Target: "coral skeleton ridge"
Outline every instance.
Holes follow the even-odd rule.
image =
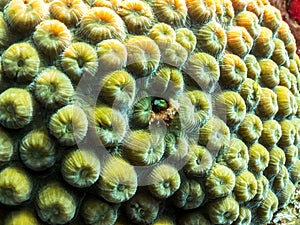
[[[295,39],[288,24],[283,20],[281,12],[267,0],[0,0],[0,225],[42,225],[47,224],[100,225],[235,225],[300,224],[300,155],[300,60]]]

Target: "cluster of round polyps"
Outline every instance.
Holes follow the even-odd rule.
[[[269,223],[275,211],[288,205],[300,180],[300,161],[299,157],[300,137],[300,59],[295,53],[296,48],[294,38],[277,9],[266,0],[56,0],[1,0],[0,5],[0,215],[5,225],[66,224],[113,225],[141,224],[168,225],[214,224],[259,225]]]

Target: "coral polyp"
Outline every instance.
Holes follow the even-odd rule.
[[[34,82],[34,93],[37,100],[45,107],[49,109],[56,109],[68,104],[73,96],[74,94],[74,90],[71,82],[69,78],[65,74],[54,67],[48,68],[42,71],[36,78]]]
[[[32,211],[29,210],[25,208],[22,208],[22,209],[15,211],[11,212],[5,221],[5,224],[9,225],[24,224],[30,224],[39,225],[39,222],[37,218]]]
[[[233,197],[229,196],[228,197],[220,199],[216,201],[209,204],[209,208],[208,212],[210,220],[215,224],[231,224],[238,218],[239,212],[239,204]]]
[[[36,201],[37,209],[38,214],[42,221],[52,224],[64,224],[72,220],[75,214],[76,208],[76,201],[72,193],[59,183],[51,183],[47,184],[40,189],[37,195]]]
[[[189,54],[195,49],[196,45],[197,42],[196,37],[192,31],[186,28],[180,28],[175,31],[176,33],[176,42],[177,42],[185,48]]]
[[[83,3],[85,2],[82,0],[54,0],[56,1],[52,1],[49,7],[49,11],[53,16],[56,19],[62,22],[67,25],[70,25],[75,26],[80,20],[83,15],[88,11],[87,5]]]
[[[247,171],[243,171],[243,172],[239,174],[236,178],[236,183],[234,189],[234,193],[238,202],[244,202],[249,201],[256,195],[257,191],[257,182],[255,177],[251,172]]]
[[[88,127],[88,123],[87,118],[84,112],[80,107],[73,105],[67,105],[67,106],[60,108],[56,113],[52,115],[49,124],[49,128],[50,132],[58,141],[61,145],[66,146],[73,146],[78,142],[82,141],[85,136],[87,132]]]
[[[205,1],[205,0],[198,1],[196,0],[186,0],[186,4],[188,11],[188,15],[191,17],[192,21],[196,23],[197,24],[201,24],[205,23],[209,21],[213,18],[216,7],[215,2],[212,0]]]
[[[157,18],[160,22],[163,22],[176,27],[181,27],[185,25],[187,17],[187,8],[186,4],[184,0],[155,0],[153,3],[154,12]]]
[[[218,59],[221,57],[224,52],[226,46],[227,40],[226,34],[224,29],[223,29],[219,23],[212,21],[202,26],[196,33],[198,49],[209,54],[213,56]]]
[[[5,127],[11,129],[17,129],[22,128],[32,122],[34,111],[34,101],[31,94],[26,90],[19,88],[10,88],[0,94],[0,123]]]
[[[97,193],[107,201],[113,203],[119,203],[124,202],[132,198],[136,192],[137,188],[137,175],[133,167],[126,161],[121,158],[113,156],[109,158],[103,166],[100,176],[96,185]]]
[[[265,58],[269,58],[272,54],[275,48],[275,45],[272,37],[273,35],[272,31],[266,27],[262,26],[261,29],[260,33],[256,40],[254,44],[253,43],[252,54],[253,54],[257,57]]]
[[[139,0],[124,0],[120,5],[117,10],[117,12],[122,18],[125,23],[127,28],[130,33],[137,34],[143,34],[148,31],[151,27],[153,23],[154,17],[152,10],[152,8],[146,2]]]
[[[46,55],[51,59],[55,58],[56,57],[70,44],[72,39],[72,35],[70,31],[65,24],[57,20],[52,19],[50,20],[45,20],[39,24],[36,28],[35,32],[33,34],[33,39],[39,50]]]
[[[61,61],[61,65],[64,71],[70,78],[74,83],[78,83],[81,78],[85,75],[86,76],[88,75],[93,76],[97,73],[98,65],[98,59],[97,54],[94,48],[88,44],[83,42],[76,42],[78,43],[73,43],[66,48],[62,54]]]
[[[0,225],[38,225],[42,224],[103,225],[267,225],[299,224],[298,217],[300,170],[300,72],[299,37],[293,36],[294,26],[289,26],[289,16],[297,17],[294,4],[300,0],[69,0],[0,0]],[[275,8],[274,3],[294,12],[287,14]]]
[[[81,18],[80,22],[80,26],[78,30],[79,35],[86,39],[89,43],[96,44],[103,40],[114,38],[124,41],[126,35],[125,32],[125,26],[123,21],[118,14],[112,10],[108,8],[104,7],[95,7],[88,10],[86,14]]]
[[[108,40],[104,40],[97,44],[96,49],[98,57],[98,60],[99,70],[104,72],[108,71],[112,71],[121,69],[126,66],[127,58],[127,51],[125,46],[123,43],[116,39],[110,39]],[[95,72],[97,71],[95,67],[92,68],[95,68]],[[94,60],[93,63],[94,65]]]
[[[205,199],[205,193],[202,188],[200,183],[193,179],[185,179],[181,181],[180,189],[179,187],[178,191],[173,195],[172,200],[173,204],[177,206],[178,207],[185,209],[194,209],[198,207],[202,204]]]
[[[2,69],[5,75],[8,79],[18,81],[16,82],[31,83],[34,78],[37,74],[40,68],[40,59],[37,50],[30,44],[25,42],[23,43],[17,43],[12,45],[2,54],[1,61],[2,65]]]
[[[47,16],[48,12],[46,5],[46,3],[42,0],[30,0],[32,1],[24,0],[11,0],[7,5],[4,10],[4,14],[6,19],[11,27],[16,30],[20,32],[25,32],[31,31]]]
[[[53,166],[56,161],[56,154],[55,145],[52,138],[49,135],[47,131],[42,129],[40,130],[37,129],[30,132],[22,139],[21,144],[19,149],[21,161],[29,168],[36,171],[44,170]]]
[[[249,11],[243,11],[236,15],[235,20],[235,24],[238,26],[244,27],[246,29],[253,39],[254,40],[257,38],[260,32],[260,29],[259,20],[255,14]]]
[[[13,142],[5,130],[1,129],[0,130],[0,146],[1,144],[0,151],[0,166],[2,166],[9,162],[11,159],[13,155],[14,151],[14,146]]]
[[[109,204],[100,199],[96,198],[93,196],[88,196],[83,203],[80,212],[84,222],[87,224],[104,225],[108,225],[115,224],[116,220],[117,220],[117,207],[109,205]]]
[[[153,40],[145,36],[135,36],[128,39],[125,44],[127,51],[127,68],[129,71],[137,76],[147,76],[153,73],[158,67],[160,60],[161,55],[159,48],[155,39]],[[163,33],[163,35],[169,35]],[[175,32],[174,34],[174,40],[175,38]],[[164,40],[164,38],[161,39]]]
[[[218,160],[220,164],[224,164],[225,165],[231,169],[236,173],[238,173],[243,170],[247,168],[247,165],[249,161],[248,149],[245,143],[241,140],[237,138],[231,138],[230,143],[226,151],[223,151]]]
[[[220,63],[220,82],[222,86],[227,88],[230,89],[239,89],[242,82],[246,79],[247,75],[247,69],[246,65],[242,59],[238,56],[233,54],[225,54],[222,59]],[[237,51],[242,52],[241,50],[237,50]],[[236,43],[236,41],[233,42]],[[235,49],[237,49],[236,46]]]
[[[166,164],[162,164],[157,167],[150,173],[149,182],[150,183],[149,188],[150,193],[155,197],[159,199],[162,199],[170,197],[172,195],[179,189],[181,180],[180,176],[178,172],[173,166]]]
[[[203,52],[199,52],[192,55],[191,55],[184,66],[184,72],[188,74],[188,75],[192,80],[191,84],[195,85],[205,91],[213,92],[215,88],[215,85],[219,79],[220,75],[220,70],[217,62],[215,58],[214,58],[208,54]]]
[[[81,188],[88,187],[95,183],[99,177],[100,173],[100,163],[99,161],[92,152],[88,151],[81,150],[77,150],[72,152],[66,156],[65,160],[62,162],[62,166],[61,171],[64,178],[67,182],[73,186]]]
[[[33,187],[32,181],[26,171],[21,168],[14,166],[8,166],[0,171],[0,201],[2,204],[9,205],[18,205],[28,200],[31,196],[32,191]]]
[[[236,182],[236,178],[235,175],[231,169],[223,165],[217,164],[215,164],[210,171],[207,178],[205,182],[205,186],[210,197],[211,198],[216,198],[225,197],[229,195],[234,188]]]
[[[237,26],[233,26],[228,32],[227,30],[227,48],[233,53],[241,57],[242,58],[249,53],[253,45],[253,39],[250,35],[246,29],[247,28]]]

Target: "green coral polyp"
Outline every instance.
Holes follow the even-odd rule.
[[[300,60],[296,52],[297,45],[288,25],[268,0],[8,0],[0,0],[0,225],[36,225],[40,224],[139,225],[258,225],[270,223],[278,210],[284,211],[298,200],[293,197],[300,183],[300,163],[299,154],[300,132]]]

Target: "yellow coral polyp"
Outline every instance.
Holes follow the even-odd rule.
[[[96,155],[92,151],[84,150],[76,150],[67,155],[65,159],[62,163],[61,171],[64,178],[67,182],[73,186],[81,188],[88,187],[95,183],[99,177],[100,173],[100,163]]]
[[[188,14],[194,23],[204,24],[212,18],[216,9],[215,2],[214,0],[200,0],[202,1],[194,0],[186,0],[187,10],[188,8]]]
[[[261,69],[259,64],[255,56],[250,54],[248,54],[245,58],[244,60],[247,67],[247,77],[253,79],[255,81],[257,81],[259,76],[261,72]]]
[[[98,57],[98,60],[99,70],[104,72],[109,71],[119,70],[126,66],[127,58],[127,51],[125,46],[123,43],[116,39],[111,39],[107,40],[104,40],[97,44],[96,49]],[[95,71],[96,73],[96,69],[95,67]]]
[[[149,85],[151,94],[155,96],[161,96],[165,98],[166,99],[172,98],[179,96],[183,94],[184,84],[183,76],[180,70],[174,68],[168,67],[161,67],[149,81]]]
[[[12,42],[14,40],[11,40],[12,36],[12,34],[7,23],[4,18],[3,13],[1,13],[0,16],[0,51],[2,51],[6,49]],[[0,7],[1,9],[1,5]]]
[[[62,54],[61,59],[61,65],[64,71],[74,83],[78,83],[80,79],[84,76],[95,76],[97,72],[98,66],[98,59],[97,54],[94,48],[88,44],[83,42],[76,42],[78,43],[73,43],[66,48]]]
[[[260,32],[260,28],[259,21],[258,17],[253,13],[249,11],[243,11],[236,15],[235,20],[235,24],[238,26],[244,27],[246,29],[253,39],[254,40],[257,38]]]
[[[99,199],[92,196],[86,198],[81,207],[80,213],[83,219],[83,220],[86,224],[103,225],[108,225],[115,224],[118,215],[117,214],[117,207],[112,206],[100,199]]]
[[[192,144],[194,145],[189,146],[189,153],[188,157],[187,162],[183,168],[186,173],[186,174],[197,177],[201,177],[205,176],[211,167],[213,163],[212,155],[210,153],[205,147],[198,145]]]
[[[54,18],[62,22],[67,25],[71,25],[73,26],[77,24],[80,20],[83,15],[88,11],[88,8],[86,4],[84,4],[84,1],[80,0],[55,0],[50,3],[49,7],[49,11]]]
[[[2,69],[5,75],[8,79],[23,83],[27,83],[32,82],[35,77],[39,71],[40,67],[40,58],[36,49],[29,43],[24,42],[22,43],[17,43],[10,46],[2,55],[1,61],[2,65]]]
[[[263,145],[256,143],[249,147],[249,161],[248,166],[251,171],[255,173],[263,172],[268,165],[269,161],[269,153],[266,148]]]
[[[74,197],[65,187],[58,183],[53,183],[53,182],[43,186],[39,191],[36,198],[37,212],[42,221],[49,223],[59,224],[63,224],[71,221],[74,217],[76,210],[77,206],[76,205],[76,201]]]
[[[249,0],[246,8],[248,12],[249,11],[253,13],[258,17],[259,21],[261,20],[264,10],[264,5],[262,1],[263,0]]]
[[[49,109],[56,109],[68,104],[70,101],[74,94],[74,90],[71,82],[69,78],[65,74],[54,67],[48,68],[42,71],[36,78],[34,84],[34,93],[37,100],[45,107]]]
[[[220,0],[216,1],[216,20],[221,24],[224,29],[228,29],[232,24],[234,17],[234,9],[230,0]]]
[[[270,160],[268,166],[265,170],[264,173],[268,178],[272,178],[272,177],[277,175],[282,169],[282,166],[285,165],[286,161],[286,157],[284,151],[280,148],[276,146],[271,149],[269,153],[270,157]]]
[[[136,224],[150,224],[154,222],[158,215],[159,211],[159,201],[152,197],[149,193],[139,192],[134,196],[134,197],[125,204],[125,212],[127,216],[130,220],[131,221]]]
[[[59,21],[54,19],[48,19],[50,20],[45,20],[40,23],[36,28],[33,34],[33,38],[34,42],[40,51],[50,58],[50,59],[54,59],[56,57],[70,44],[72,39],[72,35],[70,31],[67,27],[66,25]]]
[[[27,134],[22,140],[19,149],[20,154],[20,158],[27,167],[35,171],[39,171],[44,170],[51,167],[56,161],[56,154],[55,145],[53,139],[49,136],[47,131],[43,130],[33,130]]]
[[[100,98],[101,100],[109,105],[114,107],[118,109],[126,109],[130,107],[132,105],[136,91],[136,84],[134,78],[127,71],[123,70],[116,70],[106,75],[102,80],[102,86],[103,84],[100,94]]]
[[[218,59],[223,55],[226,45],[227,41],[227,37],[225,31],[221,26],[219,23],[212,21],[202,26],[196,33],[197,41],[197,45],[200,50],[205,52],[213,56]]]
[[[87,118],[84,112],[80,107],[73,105],[67,105],[67,106],[60,108],[56,113],[52,115],[49,124],[49,128],[50,132],[58,141],[61,145],[66,146],[73,146],[78,142],[82,141],[85,136],[87,132],[88,127],[88,123]]]
[[[256,142],[260,137],[263,130],[263,126],[261,121],[260,118],[255,115],[251,114],[247,114],[244,119],[241,123],[238,129],[238,134],[242,137],[243,141],[250,144]]]
[[[274,33],[276,33],[279,28],[281,24],[282,20],[280,13],[280,12],[278,9],[271,5],[268,5],[264,7],[264,11],[262,21],[262,25],[270,29]]]
[[[158,67],[160,60],[161,55],[160,52],[159,48],[156,41],[150,38],[145,36],[136,36],[129,38],[125,43],[125,44],[127,51],[127,63],[126,65],[128,70],[134,74],[136,76],[147,76],[153,73]],[[175,38],[175,33],[174,35],[174,40]]]
[[[238,217],[239,213],[239,205],[237,201],[231,196],[228,196],[228,197],[220,199],[209,204],[208,213],[210,220],[215,224],[230,224],[234,222]]]
[[[120,6],[118,7],[117,12],[122,18],[125,23],[127,28],[130,33],[137,34],[144,34],[150,29],[153,24],[154,16],[151,8],[148,3],[140,0],[126,0],[121,2]]]
[[[267,58],[268,58],[272,55],[275,48],[275,44],[273,40],[273,35],[271,30],[267,28],[262,26],[261,29],[261,31],[259,35],[253,45],[252,52],[256,57]]]
[[[135,169],[128,162],[121,158],[115,156],[111,156],[105,163],[101,171],[100,176],[96,185],[98,194],[102,197],[107,201],[113,203],[121,203],[127,201],[135,195],[137,188],[137,175]]]
[[[8,3],[8,4],[4,11],[5,18],[6,18],[10,26],[20,32],[24,32],[26,33],[31,31],[47,16],[48,12],[46,4],[43,0],[13,0]]]
[[[249,53],[252,47],[253,43],[253,39],[250,35],[246,29],[247,28],[237,26],[233,26],[228,32],[227,30],[227,48],[233,53],[237,55],[242,58],[244,58],[245,55]]]
[[[149,176],[149,190],[152,195],[157,198],[162,199],[170,197],[172,195],[179,189],[181,180],[180,176],[177,170],[171,165],[165,164],[161,164],[155,168],[151,172]]]
[[[215,106],[217,113],[219,116],[228,126],[229,127],[234,130],[244,119],[246,115],[246,107],[245,103],[243,99],[238,93],[231,91],[225,91],[216,97]]]
[[[177,68],[181,68],[187,59],[188,57],[188,53],[184,47],[183,47],[179,44],[175,42],[176,43],[173,43],[165,49],[162,52],[162,62],[166,64]]]
[[[153,3],[154,12],[158,20],[158,21],[166,23],[172,26],[179,27],[180,27],[184,26],[186,21],[187,15],[187,9],[186,2],[183,0],[155,0]]]
[[[105,106],[97,106],[94,110],[94,114],[93,123],[95,130],[96,134],[101,142],[104,146],[109,147],[114,146],[118,144],[122,141],[124,137],[126,132],[127,126],[126,118],[118,111],[112,108]]]
[[[176,42],[177,42],[185,48],[189,54],[193,52],[196,46],[197,42],[196,37],[192,31],[186,28],[180,28],[176,30],[175,29],[176,37]]]
[[[257,216],[258,217],[254,219],[258,219],[257,223],[269,223],[271,220],[273,216],[274,212],[276,212],[278,208],[278,200],[275,194],[270,190],[269,190],[267,194],[266,199],[264,199],[258,207],[256,211]]]
[[[223,151],[218,160],[221,164],[225,164],[228,167],[232,169],[235,173],[240,173],[238,172],[242,171],[247,168],[247,165],[249,161],[248,149],[245,143],[241,140],[237,138],[231,138],[230,143],[226,151]]]
[[[164,153],[165,145],[164,141],[159,134],[151,133],[146,130],[136,130],[134,131],[129,131],[125,136],[123,143],[123,156],[129,160],[132,164],[141,166],[150,165],[157,163],[162,157]]]
[[[274,51],[271,58],[272,58],[273,61],[277,63],[278,66],[285,65],[287,65],[288,67],[289,63],[290,63],[288,54],[285,48],[284,42],[279,39],[274,39],[275,47]]]
[[[243,171],[243,172],[239,174],[236,178],[236,181],[234,189],[234,193],[239,203],[249,201],[257,194],[257,182],[255,177],[251,172],[247,171]]]
[[[8,166],[0,171],[0,201],[2,204],[9,205],[18,205],[28,200],[31,196],[33,185],[31,179],[25,170],[21,168],[14,166]]]
[[[17,129],[22,128],[32,122],[33,116],[33,109],[34,104],[33,99],[30,93],[24,89],[16,88],[10,88],[0,94],[0,123],[5,127],[11,129]]]
[[[149,32],[149,37],[153,40],[154,40],[161,50],[167,47],[171,44],[175,42],[176,38],[176,34],[174,29],[169,25],[165,23],[158,23],[154,25]]]
[[[91,44],[96,44],[103,40],[115,38],[121,41],[125,39],[126,34],[125,33],[125,26],[123,21],[119,15],[111,9],[104,7],[94,7],[89,9],[85,15],[81,18],[80,22],[80,26],[78,30],[79,35],[87,39],[87,41],[93,43]]]
[[[40,225],[40,223],[37,218],[33,212],[26,208],[22,208],[22,209],[15,211],[9,214],[5,221],[5,224],[10,225],[23,225],[27,224],[36,225]]]
[[[277,96],[275,92],[268,88],[261,88],[261,97],[258,105],[256,109],[256,112],[259,117],[263,119],[273,119],[273,118],[278,111]]]
[[[185,73],[187,73],[190,78],[191,78],[193,83],[198,87],[205,91],[212,92],[215,90],[215,86],[220,76],[220,70],[217,62],[215,58],[206,53],[202,52],[200,52],[191,55],[185,64],[183,69]]]
[[[175,193],[172,198],[172,201],[174,205],[183,209],[193,209],[198,207],[204,202],[205,198],[205,193],[203,189],[202,188],[200,183],[193,179],[185,179],[181,181],[181,183],[180,188]]]
[[[229,145],[230,137],[230,131],[226,124],[220,119],[218,117],[214,117],[210,119],[200,128],[199,133],[199,137],[198,141],[201,145],[205,146],[208,150],[219,151],[223,149]]]
[[[247,112],[252,112],[257,106],[260,100],[261,96],[261,88],[259,84],[253,80],[249,78],[246,78],[244,82],[242,84],[239,92],[241,96],[244,100],[247,108]]]
[[[11,160],[14,152],[14,147],[12,139],[9,137],[8,133],[4,129],[0,129],[0,166],[2,166],[7,163]]]
[[[235,175],[231,169],[223,165],[217,164],[215,164],[211,169],[205,182],[205,186],[207,190],[207,192],[210,196],[210,198],[218,198],[225,197],[231,193],[231,192],[234,188],[236,182],[236,178]]]
[[[242,59],[238,56],[234,54],[224,54],[223,58],[220,63],[220,82],[222,85],[224,87],[235,90],[235,89],[239,89],[242,82],[246,79],[247,75],[247,69],[246,65]],[[240,50],[237,51],[241,52]]]

